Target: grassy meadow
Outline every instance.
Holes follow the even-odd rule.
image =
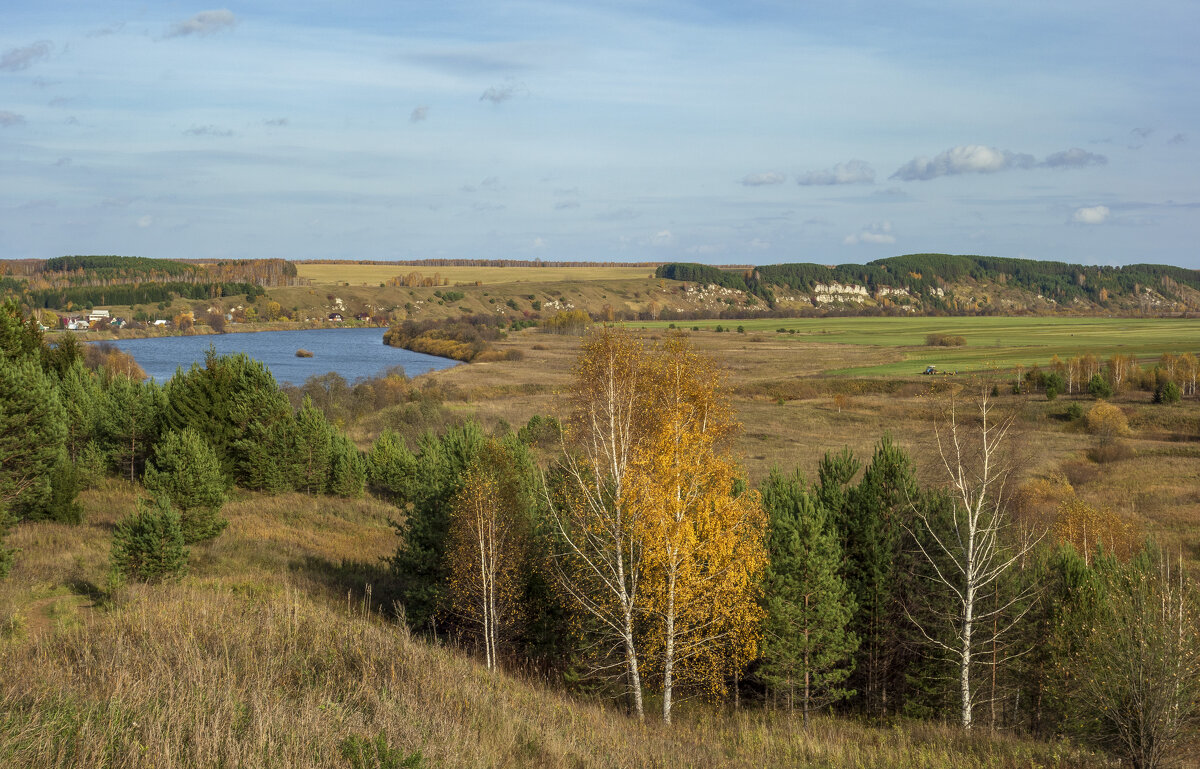
[[[884,376],[920,374],[928,364],[960,372],[985,372],[993,368],[1010,369],[1016,365],[1047,364],[1056,353],[1062,360],[1089,353],[1104,359],[1114,354],[1135,355],[1145,363],[1165,353],[1200,352],[1200,320],[1169,318],[1142,319],[1082,317],[980,317],[854,317],[815,319],[769,319],[677,321],[675,326],[713,330],[719,325],[728,331],[742,327],[746,332],[796,338],[797,342],[846,345],[843,360],[825,372],[832,375]],[[901,358],[887,363],[860,360],[855,351],[864,347],[895,351]],[[966,344],[960,347],[926,347],[925,338],[929,333],[964,337]],[[666,328],[669,322],[631,324],[640,328]]]
[[[393,264],[311,263],[300,262],[296,264],[299,278],[310,280],[316,285],[336,285],[344,283],[354,286],[362,285],[375,286],[390,279],[416,272],[425,277],[431,277],[436,273],[448,281],[451,286],[459,283],[491,285],[513,283],[548,283],[564,281],[583,281],[641,279],[653,277],[654,268],[621,266],[547,266],[543,267],[499,266],[420,266]]]

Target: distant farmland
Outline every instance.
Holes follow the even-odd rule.
[[[1076,355],[1092,354],[1103,359],[1115,354],[1132,355],[1147,363],[1163,354],[1200,353],[1200,321],[1183,319],[1151,319],[1051,317],[919,317],[873,318],[845,318],[803,319],[764,318],[733,320],[675,321],[677,327],[710,331],[719,326],[735,334],[739,325],[748,333],[769,334],[807,344],[852,345],[841,365],[834,365],[826,373],[873,376],[918,374],[928,365],[961,373],[1011,368],[1016,365],[1048,364],[1054,354],[1065,360]],[[855,359],[862,346],[899,349],[905,356],[902,362],[863,365]],[[964,337],[966,344],[960,347],[933,347],[924,345],[927,334],[944,334]],[[630,323],[634,327],[659,328],[669,325],[662,321],[653,323]]]
[[[317,285],[377,285],[390,279],[415,272],[427,278],[436,274],[449,281],[449,285],[479,283],[483,284],[536,283],[574,281],[635,279],[653,277],[654,267],[598,266],[552,266],[536,267],[506,266],[445,266],[338,263],[297,263],[298,276]]]

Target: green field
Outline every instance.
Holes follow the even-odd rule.
[[[711,320],[675,322],[677,327],[710,330],[718,326],[735,331],[740,326],[748,333],[769,334],[798,341],[894,348],[904,353],[904,361],[870,366],[857,366],[849,350],[843,366],[826,372],[841,375],[908,375],[921,373],[928,364],[962,373],[1011,368],[1019,364],[1047,364],[1056,353],[1062,360],[1089,353],[1104,358],[1116,354],[1135,355],[1144,363],[1166,353],[1200,352],[1200,320],[1188,319],[945,317],[885,318],[864,318]],[[960,347],[926,347],[925,336],[932,333],[964,337],[967,345]],[[636,323],[636,327],[667,328],[668,322]],[[780,328],[796,333],[777,333]]]

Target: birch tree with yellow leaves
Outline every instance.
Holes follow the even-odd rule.
[[[684,336],[675,334],[658,349],[650,365],[650,400],[655,414],[654,428],[634,456],[628,482],[630,505],[643,546],[644,592],[647,621],[642,653],[662,682],[664,722],[670,723],[676,684],[682,681],[713,693],[723,692],[727,675],[755,658],[763,613],[758,601],[758,581],[768,562],[765,541],[767,521],[757,491],[734,492],[739,470],[728,456],[730,439],[738,427],[722,394],[714,362],[694,351]]]

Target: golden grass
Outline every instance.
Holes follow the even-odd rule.
[[[607,267],[491,267],[451,266],[440,267],[403,265],[339,263],[325,264],[297,263],[298,276],[319,285],[336,285],[340,283],[377,286],[382,282],[414,272],[430,279],[436,273],[453,285],[457,283],[473,284],[478,281],[486,285],[517,283],[541,283],[566,281],[619,280],[653,277],[654,267]]]
[[[1072,749],[924,724],[877,729],[843,720],[817,718],[807,730],[786,714],[757,711],[733,715],[694,705],[672,729],[652,721],[643,727],[611,708],[584,702],[502,674],[492,675],[460,655],[413,640],[399,628],[363,611],[347,612],[317,601],[286,583],[274,591],[250,595],[216,585],[185,585],[134,589],[124,605],[80,627],[0,650],[0,763],[25,767],[289,767],[293,769],[344,766],[339,748],[346,738],[383,736],[389,745],[407,755],[419,751],[429,767],[819,766],[954,767],[1098,766],[1097,758]]]

